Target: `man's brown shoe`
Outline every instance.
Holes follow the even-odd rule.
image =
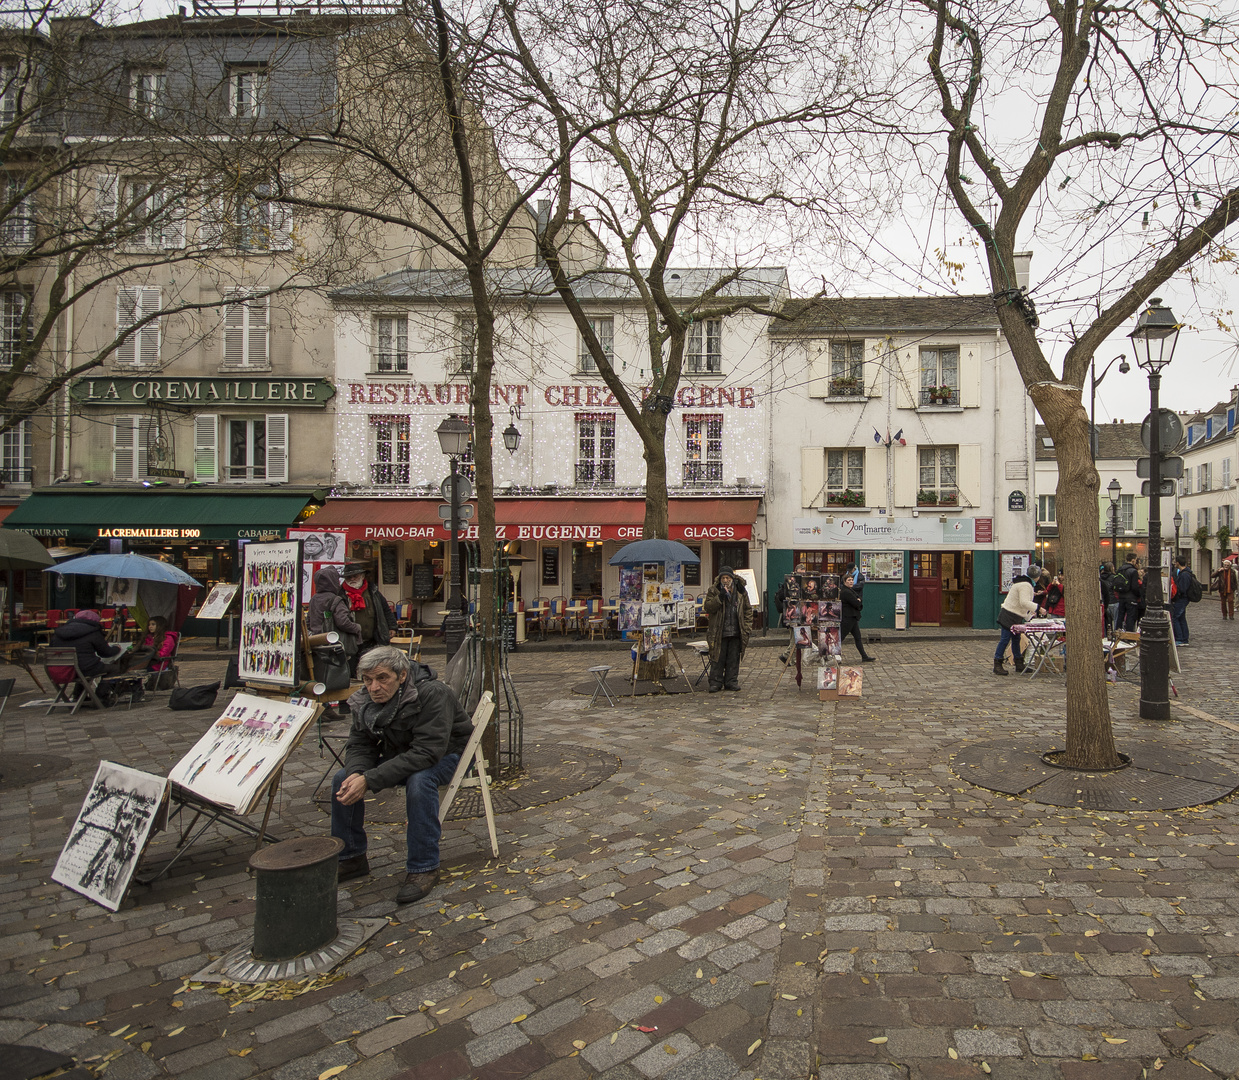
[[[431,871],[420,873],[411,873],[407,874],[404,882],[397,894],[396,900],[397,904],[406,904],[415,902],[421,899],[431,892],[439,882],[440,874],[439,867]]]
[[[365,854],[339,861],[337,881],[341,883],[350,880],[368,875],[369,871],[368,858]]]

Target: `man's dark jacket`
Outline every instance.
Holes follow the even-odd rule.
[[[108,666],[101,662],[100,657],[112,658],[120,654],[120,648],[107,642],[100,623],[73,618],[55,630],[51,639],[50,648],[72,648],[76,650],[79,668],[83,675],[90,677],[111,670]],[[67,673],[65,680],[72,678],[72,669],[61,669]]]
[[[362,708],[370,703],[369,693],[363,689],[352,695],[348,701],[352,714],[352,724],[345,750],[345,768],[348,774],[363,774],[370,792],[402,784],[411,775],[435,765],[448,753],[462,752],[473,730],[471,721],[451,689],[436,679],[434,670],[415,661],[408,677],[398,692],[399,703],[389,722],[373,735],[362,722]]]
[[[1120,599],[1128,603],[1138,603],[1144,599],[1144,591],[1139,579],[1139,572],[1134,563],[1129,562],[1124,564],[1121,572],[1127,580],[1129,588],[1127,592],[1120,595]]]

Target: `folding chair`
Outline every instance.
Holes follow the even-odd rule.
[[[693,641],[687,642],[687,647],[695,651],[702,663],[702,670],[694,681],[693,686],[699,685],[701,679],[708,676],[710,666],[709,647],[708,642],[704,640]]]
[[[461,786],[476,786],[480,788],[491,844],[492,855],[497,859],[499,854],[493,809],[490,793],[490,784],[480,744],[487,726],[494,714],[496,708],[491,691],[484,691],[472,717],[473,731],[462,753],[457,767],[449,783],[440,798],[439,821],[443,822]],[[476,771],[476,777],[465,779],[472,765]]]
[[[49,715],[58,708],[68,708],[73,715],[88,698],[100,711],[105,707],[96,692],[96,684],[100,676],[88,677],[83,674],[79,666],[77,652],[74,648],[48,648],[44,655],[44,664],[49,680],[58,687],[57,695],[44,715]],[[62,683],[52,673],[53,668],[71,668],[73,673],[69,680]],[[68,696],[69,688],[80,685],[81,691],[74,700]]]
[[[180,633],[175,631],[168,631],[175,636],[173,652],[161,662],[168,665],[161,671],[148,671],[143,674],[143,685],[146,690],[157,690],[160,677],[164,671],[173,671],[173,687],[179,687],[179,666],[177,662],[182,637]]]

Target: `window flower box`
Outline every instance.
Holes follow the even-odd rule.
[[[850,489],[846,489],[840,492],[827,492],[827,505],[841,507],[863,507],[865,503],[865,497],[863,492]]]
[[[938,491],[934,490],[922,489],[917,492],[916,502],[918,506],[933,506],[938,505],[939,501]]]
[[[946,385],[923,387],[920,394],[920,404],[925,405],[950,406],[959,404],[959,389]]]
[[[863,396],[864,392],[863,380],[855,376],[836,376],[829,379],[829,397],[848,397]]]

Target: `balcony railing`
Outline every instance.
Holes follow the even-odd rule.
[[[0,468],[0,486],[19,485],[33,485],[33,468]]]
[[[371,483],[376,486],[396,486],[409,485],[410,467],[408,463],[375,462],[371,464]]]
[[[377,373],[407,373],[409,369],[409,357],[407,352],[381,352],[377,351],[372,354],[372,370]]]
[[[959,392],[958,388],[933,388],[920,390],[920,406],[959,406],[960,402]]]
[[[575,471],[575,481],[578,486],[613,486],[615,482],[615,469],[613,460],[593,461],[577,461]]]
[[[721,484],[723,468],[722,462],[712,461],[686,461],[684,465],[684,485],[695,485]]]

